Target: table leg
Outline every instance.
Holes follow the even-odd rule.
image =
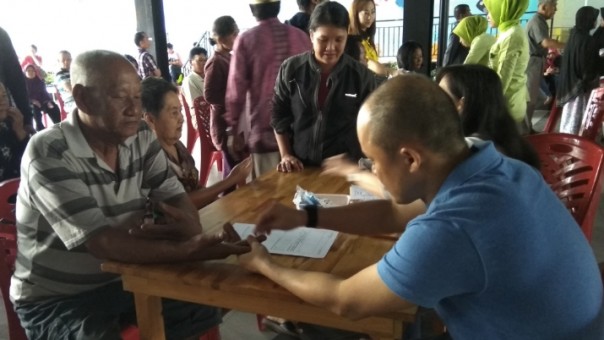
[[[137,319],[139,330],[141,340],[165,340],[164,324],[162,316],[162,309],[161,298],[156,296],[151,296],[139,293],[134,293],[135,300]]]

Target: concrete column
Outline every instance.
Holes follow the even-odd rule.
[[[403,42],[413,40],[421,44],[424,48],[423,54],[424,56],[424,70],[427,75],[429,75],[430,71],[432,44],[433,25],[434,1],[432,0],[405,0],[404,4],[403,37]]]

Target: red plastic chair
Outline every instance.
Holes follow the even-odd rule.
[[[198,125],[201,148],[200,175],[200,185],[205,186],[211,169],[213,164],[216,163],[218,169],[222,174],[223,168],[223,156],[221,151],[217,151],[212,142],[210,132],[211,117],[210,108],[210,104],[206,101],[204,97],[197,97],[194,101],[195,116],[197,120],[197,127]]]
[[[595,89],[592,91],[584,114],[582,124],[579,133],[580,136],[593,140],[597,138],[599,132],[602,127],[602,123],[604,116],[604,107],[603,103],[604,97],[604,88],[600,87]]]
[[[600,198],[602,174],[601,173],[604,160],[604,149],[593,141],[586,138],[568,134],[553,133],[532,135],[525,137],[534,148],[539,156],[541,164],[541,173],[546,181],[568,209],[580,226],[587,239],[591,242],[593,223],[597,210]]]
[[[16,223],[15,212],[15,203],[9,203],[10,198],[16,195],[20,182],[20,178],[12,178],[4,181],[0,183],[0,223],[14,224]]]
[[[185,121],[187,131],[186,140],[186,147],[189,153],[191,153],[193,149],[196,140],[198,136],[198,132],[195,128],[192,122],[192,118],[190,112],[190,108],[183,94],[181,92],[180,97],[180,101],[184,111]]]
[[[16,256],[17,243],[16,242],[16,230],[15,225],[7,224],[0,224],[0,288],[6,313],[8,324],[9,340],[27,340],[27,338],[11,302],[9,296],[10,280],[14,267]]]

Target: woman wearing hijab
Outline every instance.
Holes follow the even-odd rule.
[[[470,49],[468,54],[463,64],[478,64],[488,66],[489,60],[489,52],[496,40],[496,38],[486,33],[488,24],[487,19],[481,16],[470,16],[461,20],[453,31],[460,39],[460,43],[465,47]]]
[[[597,65],[598,53],[596,41],[590,34],[590,30],[594,28],[598,15],[598,10],[590,6],[586,6],[579,9],[576,14],[576,24],[571,31],[568,42],[565,48],[560,71],[560,80],[557,97],[559,102],[563,107],[561,119],[560,132],[574,134],[578,133],[591,90],[597,86]]]
[[[520,25],[520,19],[528,7],[529,0],[483,0],[488,12],[488,18],[491,26],[499,29],[499,34],[495,43],[490,50],[489,67],[496,71],[501,79],[505,96],[513,119],[521,126],[526,113],[526,108],[528,99],[527,80],[526,71],[529,59],[529,50],[527,34]]]

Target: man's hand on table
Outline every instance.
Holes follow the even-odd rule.
[[[269,205],[260,215],[256,225],[255,232],[257,234],[270,234],[271,230],[275,229],[282,230],[288,230],[305,225],[307,221],[307,213],[303,210],[298,210],[286,206],[275,201],[272,201]]]
[[[271,256],[266,249],[256,238],[252,236],[248,236],[247,241],[252,250],[242,255],[238,255],[238,259],[241,266],[247,270],[253,272],[263,274],[263,270],[269,266],[272,262]]]
[[[202,229],[197,216],[193,216],[181,209],[169,205],[161,201],[158,205],[160,210],[164,215],[165,220],[164,223],[145,223],[136,228],[132,228],[128,231],[131,235],[144,238],[155,239],[182,240],[186,239],[202,233]]]
[[[225,223],[221,232],[214,234],[200,234],[193,237],[187,241],[185,246],[190,255],[191,259],[201,260],[222,259],[232,255],[239,255],[249,252],[251,249],[249,242],[250,238],[241,241],[241,239],[230,223]],[[251,237],[252,240],[257,243],[264,241],[266,238],[264,235],[257,237]]]

